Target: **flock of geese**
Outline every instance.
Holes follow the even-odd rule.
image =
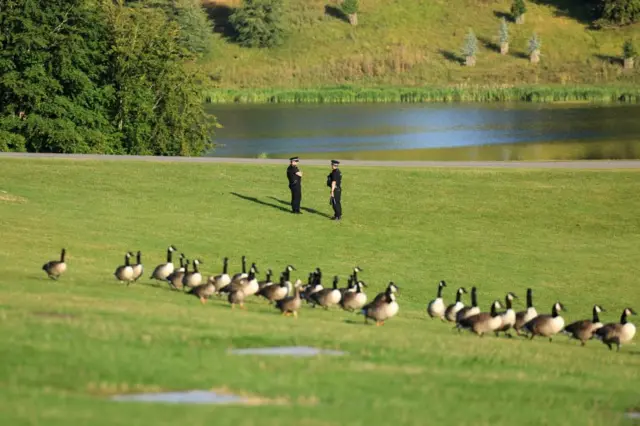
[[[229,274],[228,267],[229,259],[225,257],[223,261],[222,273],[204,278],[198,267],[203,263],[200,259],[188,260],[184,254],[180,254],[178,268],[173,262],[173,255],[178,249],[172,245],[167,248],[166,262],[156,266],[149,278],[161,282],[167,283],[170,288],[197,297],[203,304],[214,295],[221,297],[226,294],[232,309],[236,306],[245,309],[244,303],[247,298],[253,296],[263,297],[281,311],[283,315],[297,317],[303,300],[313,307],[320,306],[326,309],[336,305],[347,311],[363,313],[366,323],[371,319],[379,326],[398,313],[399,309],[396,297],[399,288],[394,282],[390,282],[385,291],[380,293],[370,302],[364,290],[366,283],[358,278],[358,273],[363,271],[357,265],[349,277],[347,287],[338,288],[339,277],[334,275],[331,287],[324,288],[322,270],[317,268],[309,274],[306,285],[299,279],[291,282],[291,272],[296,270],[294,266],[287,265],[277,281],[272,280],[274,271],[268,269],[264,280],[258,280],[257,276],[259,272],[256,263],[252,263],[248,269],[246,256],[242,256],[242,271],[233,275]],[[143,276],[144,271],[140,250],[135,255],[131,252],[125,253],[124,263],[115,269],[114,275],[117,280],[128,285],[137,281]],[[57,280],[68,268],[65,259],[66,251],[63,247],[59,260],[52,260],[41,267],[51,279]],[[135,256],[135,264],[130,260]]]
[[[331,288],[322,285],[322,272],[319,267],[310,273],[306,285],[299,278],[291,283],[291,272],[296,270],[294,266],[287,265],[277,281],[273,281],[273,270],[267,269],[265,280],[257,280],[258,268],[253,262],[247,270],[246,256],[242,256],[242,271],[230,276],[228,270],[228,258],[224,257],[222,273],[205,278],[199,270],[200,259],[190,260],[180,253],[178,268],[173,263],[173,253],[178,250],[172,245],[167,248],[166,262],[156,266],[149,278],[166,283],[171,289],[195,296],[204,304],[214,295],[221,297],[225,294],[231,307],[245,308],[244,302],[249,296],[263,297],[284,315],[297,317],[303,300],[313,307],[320,306],[327,309],[333,306],[339,306],[346,311],[362,313],[366,323],[372,319],[378,327],[398,313],[399,307],[396,297],[399,288],[393,281],[370,302],[364,290],[366,283],[358,278],[358,273],[363,271],[357,265],[348,279],[348,287],[338,288],[339,276],[334,276]],[[427,304],[427,313],[431,318],[453,323],[458,331],[468,330],[481,337],[487,333],[503,334],[512,338],[511,329],[519,336],[527,334],[531,340],[536,336],[548,337],[551,342],[553,336],[562,333],[580,341],[583,347],[592,337],[600,340],[612,350],[614,344],[619,352],[621,345],[633,340],[637,328],[627,318],[637,313],[631,308],[624,308],[619,323],[601,323],[599,314],[606,311],[599,305],[593,305],[592,318],[577,321],[567,325],[560,313],[566,309],[560,302],[553,303],[550,314],[538,314],[533,304],[532,289],[528,287],[526,297],[527,309],[516,313],[513,309],[513,301],[518,298],[512,291],[506,294],[503,307],[500,300],[495,300],[491,303],[489,312],[481,312],[477,302],[477,287],[471,288],[471,306],[465,306],[461,297],[468,292],[463,286],[457,289],[455,302],[445,306],[442,294],[447,282],[440,280],[437,291],[437,297]],[[117,280],[128,285],[141,279],[144,271],[140,250],[135,255],[136,261],[132,264],[133,252],[127,252],[124,257],[124,264],[117,267],[113,275]],[[68,268],[65,259],[66,251],[63,247],[60,259],[47,262],[42,268],[51,279],[57,280]]]

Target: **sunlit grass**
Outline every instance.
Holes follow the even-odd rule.
[[[613,354],[600,342],[589,342],[584,349],[560,336],[554,342],[459,335],[448,325],[425,318],[425,304],[434,297],[438,280],[447,279],[445,301],[450,304],[457,286],[478,286],[482,309],[511,290],[522,298],[517,306],[521,310],[526,287],[534,287],[534,301],[540,312],[547,312],[557,299],[568,307],[567,320],[587,318],[594,302],[609,310],[602,319],[615,322],[625,306],[640,308],[637,283],[640,225],[637,171],[569,171],[344,168],[344,222],[337,224],[325,218],[330,213],[324,168],[304,167],[303,207],[314,210],[298,217],[285,212],[288,195],[283,167],[208,164],[69,161],[1,159],[0,227],[2,237],[0,295],[0,411],[6,424],[254,424],[282,425],[409,424],[621,424],[624,411],[638,405],[637,383],[640,378],[640,353],[634,343]],[[215,298],[203,307],[196,298],[155,286],[146,278],[155,264],[162,262],[168,244],[174,244],[191,258],[201,257],[205,273],[219,272],[223,256],[230,256],[232,271],[238,271],[241,254],[258,263],[261,273],[293,263],[300,278],[319,265],[328,279],[338,273],[344,284],[352,266],[360,265],[371,296],[393,280],[401,286],[399,315],[380,327],[364,326],[360,315],[304,307],[297,320],[283,317],[261,300],[249,300],[246,312],[234,311]],[[165,406],[109,402],[106,397],[116,392],[217,388],[273,400],[274,404],[248,407],[212,406]],[[294,359],[227,355],[228,347],[306,345],[349,351],[345,358]],[[128,288],[117,283],[112,274],[127,249],[142,250],[146,277]],[[62,246],[68,249],[69,272],[57,282],[48,280],[39,268],[46,261],[57,257]]]

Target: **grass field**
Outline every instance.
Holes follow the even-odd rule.
[[[4,425],[55,424],[128,425],[136,424],[297,425],[445,424],[594,425],[623,424],[625,411],[639,408],[640,351],[634,341],[615,354],[595,340],[583,348],[562,336],[549,341],[457,335],[450,326],[425,318],[425,304],[434,297],[438,281],[446,279],[445,303],[451,303],[456,287],[477,285],[482,309],[511,290],[521,297],[516,309],[523,309],[526,288],[532,286],[538,312],[548,312],[556,299],[567,305],[566,321],[589,317],[594,302],[605,306],[604,321],[617,321],[624,306],[640,309],[639,271],[640,199],[637,194],[640,171],[493,170],[344,168],[344,222],[330,222],[324,168],[304,167],[303,207],[317,210],[297,217],[282,211],[288,196],[283,167],[141,162],[110,162],[0,159],[0,225],[3,249],[0,254],[0,411]],[[328,277],[339,273],[343,285],[353,265],[360,265],[371,297],[393,279],[401,287],[399,315],[380,327],[364,326],[360,315],[304,307],[297,319],[283,317],[261,300],[248,301],[246,312],[234,311],[215,298],[203,307],[196,298],[155,286],[146,279],[127,288],[111,276],[126,250],[142,250],[147,275],[163,258],[170,243],[192,258],[200,256],[206,273],[218,273],[223,256],[230,256],[234,272],[243,253],[264,272],[269,267],[278,271],[292,262],[302,279],[318,265]],[[260,398],[256,406],[175,406],[110,402],[106,397],[117,392],[219,388]],[[227,355],[228,348],[297,344],[349,351],[346,357],[284,358]],[[67,247],[69,271],[57,282],[48,280],[40,269],[43,262],[57,257],[62,246]]]
[[[561,96],[564,86],[588,84],[598,86],[623,85],[631,88],[640,81],[638,68],[624,72],[621,61],[622,45],[626,38],[636,38],[640,44],[638,25],[612,29],[593,30],[585,14],[582,0],[527,1],[526,21],[523,25],[509,24],[511,38],[509,54],[502,56],[498,51],[500,17],[508,16],[511,2],[507,0],[369,0],[361,2],[358,27],[352,27],[333,13],[326,13],[326,7],[337,9],[340,0],[285,0],[289,28],[286,42],[280,47],[268,49],[250,49],[242,47],[218,33],[210,57],[202,62],[204,69],[219,78],[220,93],[213,92],[207,95],[211,100],[219,100],[228,95],[227,88],[242,101],[266,101],[270,89],[287,89],[289,94],[276,90],[284,100],[292,98],[291,92],[302,102],[317,102],[316,90],[324,92],[327,99],[348,101],[352,95],[350,90],[324,90],[345,84],[367,90],[373,87],[408,88],[456,86],[457,90],[474,92],[476,86],[497,88],[545,85],[557,85],[556,92]],[[219,31],[224,31],[227,16],[241,4],[241,0],[203,0]],[[461,66],[461,49],[469,27],[473,29],[479,40],[477,66],[472,68]],[[528,41],[534,31],[542,41],[542,56],[539,65],[530,65],[527,53]],[[394,96],[393,89],[378,95],[377,100]],[[245,95],[248,90],[257,95]]]

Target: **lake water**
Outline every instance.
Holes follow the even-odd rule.
[[[509,104],[327,104],[207,105],[207,109],[215,115],[224,127],[217,132],[216,141],[220,145],[211,155],[229,157],[254,157],[285,158],[293,154],[309,158],[329,158],[373,160],[530,160],[576,159],[640,159],[640,105],[507,103]]]

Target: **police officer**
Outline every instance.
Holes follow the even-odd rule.
[[[342,176],[341,172],[338,167],[340,163],[338,160],[331,160],[331,165],[332,171],[327,177],[327,184],[331,189],[330,198],[330,202],[332,206],[334,211],[334,216],[330,219],[338,221],[341,220],[342,216],[341,197],[341,184]]]
[[[287,176],[289,183],[289,188],[291,192],[291,203],[292,213],[297,214],[301,214],[300,208],[301,200],[301,181],[303,173],[298,168],[299,157],[298,156],[290,158],[290,164],[287,170]]]

